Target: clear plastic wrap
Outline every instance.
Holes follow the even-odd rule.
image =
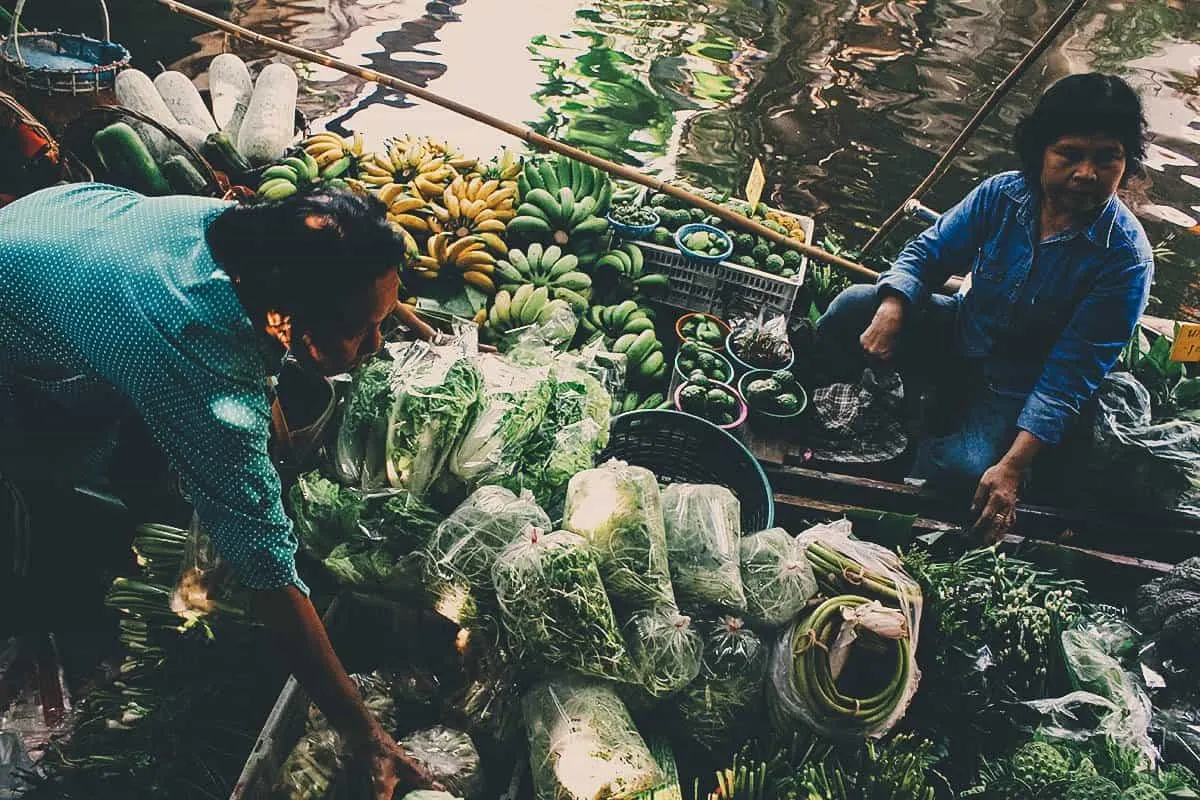
[[[403,796],[402,800],[464,800],[464,798],[460,798],[446,791],[422,790],[416,790],[408,793]]]
[[[386,466],[390,486],[407,490],[421,498],[440,479],[447,461],[477,410],[482,391],[482,378],[473,361],[466,358],[451,358],[431,347],[421,348],[415,345],[408,352],[413,354],[398,363],[390,377],[394,398],[389,414],[386,444]]]
[[[740,504],[731,491],[723,486],[703,484],[670,484],[661,492],[666,535],[668,559],[673,586],[679,601],[745,613],[747,599],[744,592],[739,565],[739,541],[742,532]]]
[[[519,366],[504,358],[485,355],[478,359],[484,389],[480,409],[451,456],[450,467],[452,472],[472,487],[488,484],[505,484],[518,471],[527,440],[540,429],[554,398],[554,383],[546,369]]]
[[[519,496],[506,488],[498,486],[484,486],[474,492],[436,528],[425,549],[426,571],[431,580],[444,585],[486,588],[491,586],[492,568],[498,552],[518,538],[529,525],[546,531],[552,527],[550,519],[527,491]]]
[[[289,800],[322,800],[328,795],[345,763],[341,742],[335,731],[326,727],[307,730],[281,766],[275,792]]]
[[[817,583],[811,567],[798,541],[781,528],[773,528],[742,538],[739,542],[740,569],[746,600],[746,618],[752,623],[767,628],[777,628],[790,622],[807,607],[809,600],[817,594]]]
[[[545,320],[518,328],[503,331],[491,330],[494,343],[500,351],[506,353],[516,348],[527,350],[541,347],[560,351],[566,349],[575,337],[578,326],[578,318],[574,310],[566,302],[550,301],[554,306]]]
[[[569,678],[545,682],[530,690],[521,700],[529,745],[530,767],[536,797],[545,800],[621,800],[662,785],[662,772],[622,702],[610,687],[599,682]]]
[[[555,666],[598,677],[627,681],[631,676],[629,656],[621,636],[592,551],[583,536],[565,531],[548,532],[529,526],[523,535],[498,554],[491,572],[503,623],[513,647],[524,656]]]
[[[1091,490],[1111,493],[1137,503],[1171,506],[1191,495],[1200,483],[1200,423],[1178,419],[1155,423],[1152,419],[1153,406],[1150,392],[1131,373],[1117,372],[1106,377],[1097,394],[1097,411],[1092,431],[1093,448],[1088,460],[1088,469],[1102,485]]]
[[[586,470],[575,475],[568,486],[564,516],[564,527],[585,537],[596,554],[605,586],[612,595],[632,605],[647,608],[657,604],[676,605],[668,568],[665,530],[659,486],[655,477],[649,470],[612,459],[600,468]]]
[[[486,788],[479,755],[469,734],[442,726],[436,726],[410,734],[397,743],[430,773],[447,791],[464,800],[479,800]]]
[[[762,369],[785,369],[793,356],[788,334],[787,317],[764,307],[754,316],[747,316],[731,320],[731,334],[730,339],[733,355],[752,367]]]
[[[755,632],[745,626],[740,618],[729,616],[702,625],[703,646],[701,668],[697,679],[673,697],[677,713],[690,737],[706,747],[717,749],[727,746],[738,740],[745,729],[747,720],[753,717],[759,706],[769,658],[769,649]]]
[[[631,658],[636,682],[651,696],[657,698],[665,697],[685,687],[695,679],[700,670],[703,642],[691,625],[691,619],[670,607],[660,607],[655,609],[636,612],[622,628]]]
[[[389,356],[377,356],[353,371],[349,389],[340,411],[332,459],[340,481],[346,485],[369,489],[387,486],[385,450],[389,412],[393,401],[391,376],[395,363]]]
[[[778,641],[772,659],[768,697],[773,721],[784,733],[805,727],[832,738],[878,737],[886,734],[905,713],[919,682],[916,652],[922,605],[921,589],[902,569],[897,555],[877,545],[852,539],[850,522],[842,521],[816,526],[797,537],[821,587],[829,597],[786,629]]]

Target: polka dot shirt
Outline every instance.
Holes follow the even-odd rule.
[[[208,223],[230,204],[223,201],[188,197],[150,198],[102,184],[79,184],[38,191],[0,210],[0,451],[19,438],[28,443],[31,431],[45,430],[44,451],[65,423],[102,440],[97,433],[112,426],[120,407],[134,407],[187,484],[201,521],[219,551],[249,588],[268,589],[294,585],[307,592],[295,569],[296,538],[282,505],[280,479],[269,457],[270,421],[266,367],[257,344],[257,334],[239,302],[229,277],[215,264],[204,237]]]

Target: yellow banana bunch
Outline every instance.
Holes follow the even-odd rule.
[[[388,140],[386,152],[378,154],[363,166],[363,179],[374,186],[385,187],[391,184],[396,184],[424,198],[430,198],[440,194],[455,175],[453,168],[443,158],[422,145],[419,141],[411,138]]]
[[[501,188],[509,188],[518,189],[518,177],[522,174],[523,162],[515,153],[507,148],[502,148],[501,154],[485,164],[479,173],[485,182],[494,180],[499,182]]]
[[[442,192],[441,203],[430,203],[430,229],[434,234],[447,233],[456,239],[471,236],[479,238],[494,253],[501,255],[507,253],[507,246],[501,236],[508,222],[516,214],[513,205],[516,187],[502,188],[497,180],[486,181],[477,174],[469,180],[459,176]]]
[[[319,172],[319,177],[324,180],[343,179],[352,179],[361,176],[364,165],[373,159],[373,154],[365,152],[363,135],[355,132],[351,138],[344,138],[335,133],[324,131],[315,134],[303,142],[302,149],[316,162]]]
[[[422,137],[416,141],[428,151],[440,157],[458,173],[465,174],[475,170],[479,159],[467,157],[455,147],[445,141],[437,141],[430,137]]]
[[[489,294],[494,294],[496,290],[493,278],[496,260],[480,237],[468,236],[456,238],[451,234],[443,232],[430,236],[426,243],[425,253],[418,256],[410,266],[410,271],[421,278],[434,279],[440,276],[444,268],[451,267],[458,271],[463,281]]]

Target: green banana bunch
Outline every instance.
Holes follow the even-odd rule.
[[[549,290],[547,286],[536,287],[530,283],[525,283],[513,292],[502,290],[497,293],[481,331],[485,338],[495,341],[510,331],[531,325],[548,323],[559,309],[571,309],[570,304],[563,300],[550,298]]]
[[[499,288],[515,293],[522,285],[531,284],[535,287],[547,287],[551,299],[566,300],[578,314],[587,310],[591,296],[592,282],[590,276],[578,269],[579,261],[574,254],[564,254],[558,245],[546,247],[536,241],[523,251],[515,248],[509,249],[506,259],[496,261],[495,274]]]
[[[299,190],[311,186],[322,179],[320,170],[314,158],[305,151],[300,151],[299,155],[290,156],[266,168],[263,172],[257,194],[266,199],[275,200],[287,198]]]
[[[596,198],[588,196],[577,199],[573,189],[568,186],[559,189],[553,194],[546,189],[534,188],[522,197],[523,201],[517,210],[517,216],[510,221],[507,230],[511,234],[523,237],[528,241],[552,244],[564,247],[599,236],[607,231],[608,223],[605,218],[596,214]]]
[[[622,303],[610,306],[591,306],[583,313],[580,324],[585,340],[591,340],[597,335],[602,336],[606,345],[610,347],[624,334],[637,334],[643,331],[651,331],[655,330],[653,311],[632,300],[627,300]]]
[[[649,388],[662,384],[667,374],[667,366],[662,344],[657,338],[653,328],[636,333],[626,333],[617,338],[611,348],[612,352],[625,354],[627,360],[626,375],[627,384],[636,388]]]
[[[595,270],[597,274],[609,273],[615,275],[616,292],[619,297],[635,297],[661,295],[669,288],[669,280],[667,275],[659,273],[647,273],[644,268],[644,257],[641,248],[633,243],[625,243],[619,247],[609,251],[600,256],[595,263]]]
[[[613,185],[607,173],[578,161],[561,156],[552,159],[530,160],[525,162],[522,172],[518,177],[518,190],[523,201],[533,189],[543,189],[555,197],[562,188],[570,188],[577,202],[589,197],[594,200],[594,214],[603,218],[608,212],[612,201]]]
[[[673,405],[670,399],[662,392],[658,391],[646,394],[630,391],[621,399],[613,398],[610,407],[610,414],[614,415],[641,410],[648,410],[669,409]]]

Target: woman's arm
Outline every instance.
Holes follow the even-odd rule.
[[[987,470],[981,478],[972,503],[972,512],[978,515],[972,531],[987,544],[994,544],[1010,531],[1015,520],[1015,510],[1021,481],[1044,446],[1038,438],[1026,431],[1019,431],[1010,449],[998,463]]]
[[[255,591],[254,611],[274,640],[282,663],[293,675],[345,740],[353,757],[367,762],[372,781],[374,796],[379,800],[390,800],[398,784],[413,788],[428,788],[433,784],[429,773],[396,745],[364,705],[359,694],[333,649],[323,625],[309,599],[293,585],[280,589]]]

